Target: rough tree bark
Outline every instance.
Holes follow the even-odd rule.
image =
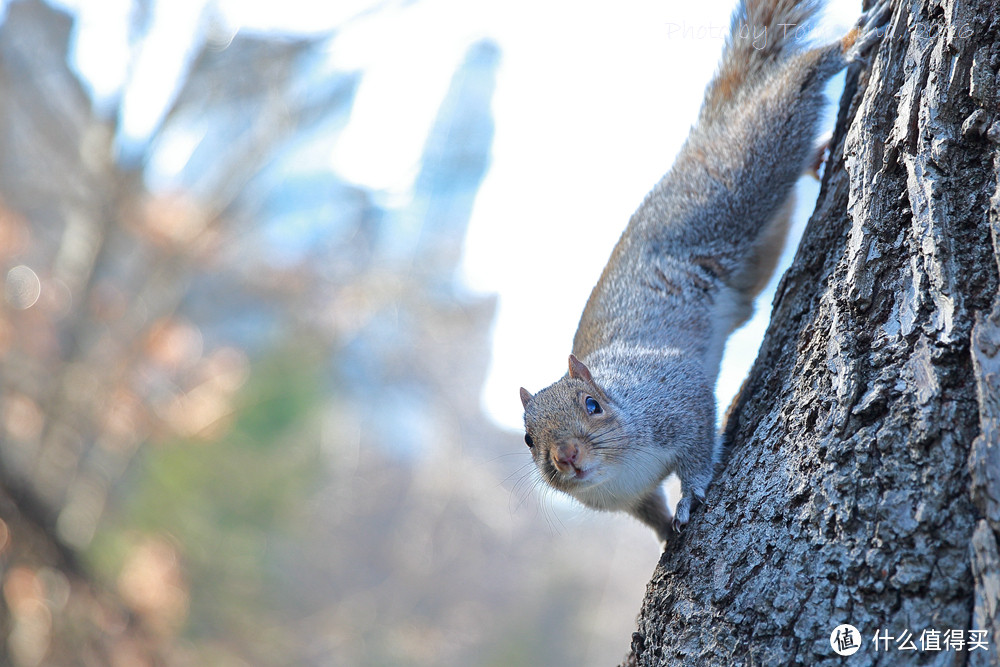
[[[793,264],[779,286],[767,337],[726,427],[731,456],[684,535],[667,547],[649,584],[626,664],[841,664],[829,641],[835,625],[849,622],[862,633],[862,645],[849,664],[1000,664],[1000,301],[998,273],[1000,258],[1000,80],[1000,5],[986,0],[915,0],[895,7],[888,33],[868,67],[851,69],[819,201]],[[972,629],[985,630],[988,650],[932,651],[933,631],[964,630],[967,643]],[[895,638],[876,647],[872,639],[877,631]],[[909,632],[916,651],[903,650]]]

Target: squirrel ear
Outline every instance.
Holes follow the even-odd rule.
[[[569,354],[569,377],[583,380],[589,383],[593,383],[593,379],[589,370],[585,364],[572,354]]]
[[[533,396],[529,391],[522,387],[520,389],[520,396],[523,407],[527,409],[528,402],[530,401]]]

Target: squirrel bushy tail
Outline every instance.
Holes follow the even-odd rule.
[[[740,93],[752,88],[764,77],[764,72],[789,53],[801,49],[803,36],[808,29],[808,25],[822,7],[821,0],[742,0],[734,12],[719,68],[707,89],[703,111],[719,111],[739,98]]]
[[[707,87],[701,112],[671,170],[654,186],[633,215],[585,309],[572,349],[580,359],[614,340],[628,339],[644,346],[670,345],[703,356],[713,382],[726,337],[752,314],[752,301],[769,280],[782,250],[792,208],[795,181],[815,162],[818,120],[826,103],[824,89],[828,80],[875,42],[890,6],[884,2],[868,12],[845,38],[814,48],[806,39],[808,23],[822,7],[820,0],[741,0],[734,14],[719,68]],[[704,310],[713,323],[711,336],[691,336],[691,312]],[[622,305],[629,302],[635,308],[626,319]]]
[[[822,7],[817,0],[742,0],[734,15],[719,68],[707,88],[700,115],[672,169],[649,194],[632,221],[636,233],[662,247],[678,250],[683,262],[697,256],[710,273],[738,293],[745,304],[735,310],[731,330],[743,322],[750,311],[750,303],[767,281],[782,249],[795,181],[815,161],[817,125],[826,101],[823,93],[827,80],[853,59],[856,30],[841,40],[815,48],[807,48],[808,23]]]

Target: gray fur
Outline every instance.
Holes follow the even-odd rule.
[[[535,461],[546,482],[596,509],[626,511],[653,528],[662,540],[685,524],[696,501],[703,501],[721,451],[715,428],[714,386],[726,337],[752,314],[753,299],[768,280],[783,245],[793,185],[814,155],[817,123],[825,101],[822,92],[828,79],[872,44],[871,27],[885,16],[870,12],[863,30],[833,44],[803,52],[781,24],[805,24],[820,6],[815,0],[744,0],[737,9],[720,67],[708,87],[701,113],[673,167],[654,187],[631,218],[585,308],[574,340],[571,372],[534,396],[522,389],[526,427]],[[661,481],[674,472],[680,478],[682,495],[672,521],[662,497]],[[770,40],[752,44],[738,35],[742,24],[768,28]],[[588,414],[588,395],[600,403],[600,414]]]

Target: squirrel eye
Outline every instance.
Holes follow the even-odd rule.
[[[592,415],[601,414],[603,411],[601,407],[598,402],[594,399],[588,395],[585,400],[585,405],[588,415]]]
[[[534,444],[533,440],[529,434],[525,432],[524,440],[526,444],[529,448],[533,448]]]

